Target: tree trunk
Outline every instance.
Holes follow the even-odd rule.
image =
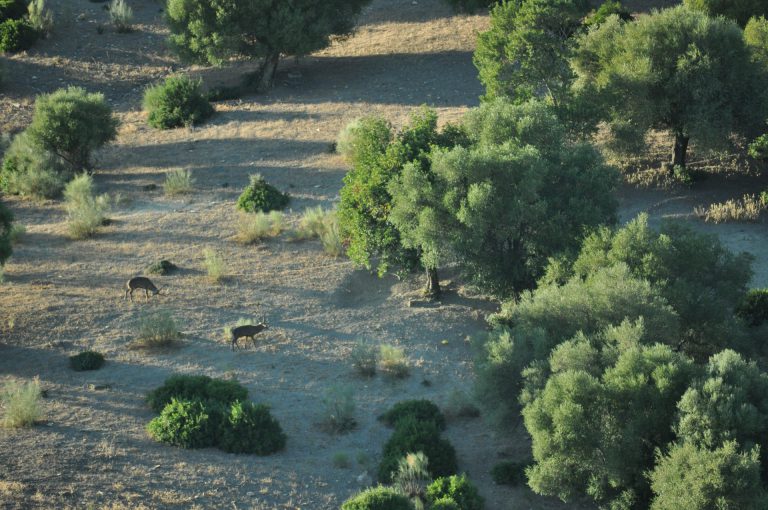
[[[686,155],[689,141],[689,137],[679,132],[675,134],[675,138],[672,156],[671,167],[673,171],[676,165],[685,168],[686,164]]]
[[[441,293],[437,268],[427,268],[426,270],[427,282],[424,291],[425,296],[431,299],[435,299],[439,297]]]
[[[280,53],[276,52],[268,55],[261,67],[257,88],[258,92],[265,92],[272,88],[274,81],[276,71],[280,57]]]

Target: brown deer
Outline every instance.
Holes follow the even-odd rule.
[[[148,302],[151,291],[152,295],[157,295],[161,292],[148,278],[139,276],[132,278],[126,283],[125,288],[124,300],[130,295],[131,302],[133,299],[133,292],[138,289],[144,289],[146,299]]]
[[[255,325],[243,325],[232,329],[231,334],[231,345],[232,351],[234,351],[239,338],[250,338],[255,348],[255,335],[269,328],[269,324],[263,315],[261,321]]]

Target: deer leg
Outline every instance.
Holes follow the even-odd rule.
[[[132,303],[134,301],[133,296],[134,289],[130,289],[129,291],[130,295],[130,299]]]
[[[126,289],[124,293],[123,301],[124,299],[125,301],[128,297],[128,295],[129,289]]]

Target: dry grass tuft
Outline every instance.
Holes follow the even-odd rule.
[[[170,196],[189,194],[193,192],[195,180],[192,176],[190,170],[186,169],[177,169],[169,171],[166,175],[166,178],[163,187],[165,195]]]
[[[176,323],[170,312],[166,311],[158,311],[144,316],[139,319],[136,329],[137,338],[133,345],[140,348],[162,348],[174,345],[181,336]]]
[[[352,366],[357,374],[364,377],[370,377],[374,376],[376,372],[376,368],[379,356],[379,350],[374,346],[363,341],[358,341],[350,353],[350,358]]]
[[[379,354],[381,371],[393,378],[404,378],[408,376],[410,371],[407,358],[402,348],[386,344],[381,345]]]
[[[109,12],[110,20],[118,33],[130,33],[133,29],[133,21],[134,17],[132,8],[127,3],[125,0],[112,0],[109,7]]]
[[[94,235],[101,226],[105,224],[107,220],[106,216],[110,210],[110,201],[108,195],[104,194],[98,196],[94,196],[94,184],[91,176],[85,173],[76,177],[66,185],[64,192],[65,204],[68,220],[68,232],[73,239],[84,239]]]
[[[298,226],[291,234],[290,238],[295,241],[311,239],[320,239],[325,252],[333,257],[337,257],[341,256],[344,250],[340,234],[337,214],[335,210],[326,210],[319,206],[306,210],[299,220]]]
[[[210,248],[206,248],[203,252],[204,262],[203,262],[208,276],[211,281],[215,283],[221,282],[227,276],[227,266],[225,260],[218,252]]]
[[[722,203],[713,204],[708,207],[696,207],[693,212],[700,218],[707,222],[717,223],[734,222],[754,222],[758,221],[761,214],[766,208],[766,203],[759,197],[753,194],[746,194],[740,199],[731,199]]]
[[[238,218],[237,231],[235,238],[238,242],[245,245],[249,244],[253,244],[267,238],[279,236],[284,229],[284,216],[282,212],[278,211],[271,211],[268,213],[259,212],[253,213],[241,213]]]
[[[4,498],[8,498],[19,495],[23,492],[26,486],[22,482],[0,480],[0,495]]]
[[[42,414],[42,410],[40,404],[41,394],[39,379],[35,378],[34,380],[27,382],[12,380],[5,383],[0,394],[0,402],[2,402],[2,426],[6,428],[15,428],[30,427],[39,419]]]

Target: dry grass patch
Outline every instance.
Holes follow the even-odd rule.
[[[353,390],[351,386],[332,386],[327,390],[323,399],[323,410],[320,423],[321,427],[325,432],[339,434],[349,432],[355,428],[357,423],[354,417],[355,409]]]
[[[113,0],[109,6],[109,14],[110,20],[118,33],[130,33],[133,29],[133,21],[134,17],[132,9],[125,0]]]
[[[6,382],[3,386],[0,395],[0,401],[2,404],[2,419],[0,422],[4,428],[20,428],[32,426],[41,417],[42,413],[40,402],[42,394],[40,386],[39,379],[35,378],[34,380],[28,382],[13,380]]]
[[[371,377],[375,375],[379,356],[379,350],[374,346],[363,341],[358,341],[353,348],[350,354],[351,363],[353,368],[358,375],[365,377]]]
[[[410,371],[408,360],[402,348],[387,344],[380,345],[379,355],[380,359],[380,367],[382,372],[394,378],[404,378],[408,376]]]
[[[221,282],[227,275],[228,270],[226,262],[221,254],[210,248],[206,248],[203,252],[204,264],[208,277],[212,282],[217,283]]]
[[[101,226],[105,224],[107,220],[106,216],[110,209],[110,201],[108,195],[104,194],[98,196],[94,196],[94,184],[91,176],[85,173],[78,176],[68,183],[64,190],[65,205],[68,221],[67,226],[70,236],[74,239],[84,239],[94,235]]]
[[[177,324],[170,312],[166,311],[158,311],[141,317],[138,321],[136,327],[136,333],[137,337],[133,344],[134,347],[143,348],[161,348],[173,346],[181,336]]]
[[[255,213],[241,213],[238,218],[237,231],[235,238],[239,243],[244,245],[253,244],[267,238],[276,237],[280,235],[284,229],[284,216],[282,212],[278,211],[271,211],[268,213],[259,212]]]
[[[163,184],[164,193],[168,196],[175,196],[193,193],[195,180],[192,176],[190,170],[186,169],[176,169],[169,171],[166,175],[165,181]]]
[[[296,241],[311,239],[319,239],[321,242],[326,253],[334,257],[340,256],[343,252],[343,246],[339,231],[339,226],[337,214],[335,210],[326,210],[319,206],[307,209],[300,218],[298,224],[297,228],[292,231],[290,238]]]
[[[0,496],[5,498],[9,498],[17,496],[21,494],[24,490],[26,486],[21,482],[0,480]]]
[[[753,194],[746,194],[740,199],[731,199],[722,203],[713,204],[708,207],[696,207],[694,210],[695,215],[707,222],[715,223],[736,222],[754,222],[758,221],[761,214],[766,208],[766,203],[759,197]]]

